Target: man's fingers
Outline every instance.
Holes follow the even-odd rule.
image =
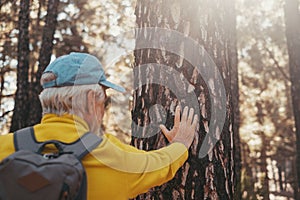
[[[170,131],[165,127],[165,126],[161,124],[162,125],[159,125],[160,128],[164,134]]]
[[[172,141],[172,137],[170,131],[163,125],[161,125],[159,126],[165,136],[168,140],[170,143]]]
[[[198,120],[198,115],[195,115],[193,121],[192,126],[195,130],[196,129],[198,122],[199,118]]]
[[[177,106],[175,110],[175,111],[174,126],[177,127],[179,126],[180,120],[180,110],[181,110],[180,106]]]
[[[182,121],[186,121],[187,119],[188,111],[188,107],[186,106],[183,111],[182,116]]]
[[[192,122],[194,115],[194,110],[192,107],[189,111],[188,120],[187,118],[188,122],[192,123]]]

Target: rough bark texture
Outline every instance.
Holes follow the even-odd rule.
[[[270,200],[269,182],[268,171],[269,173],[267,166],[268,168],[267,157],[267,151],[269,150],[266,148],[270,146],[269,141],[266,136],[264,132],[261,132],[260,135],[261,135],[262,143],[261,154],[260,159],[261,163],[261,172],[263,173],[262,182],[262,192],[261,196],[262,196],[264,200]]]
[[[15,103],[14,113],[12,121],[11,130],[9,131],[14,131],[24,127],[33,125],[40,122],[41,116],[41,108],[38,96],[41,91],[40,80],[42,72],[49,63],[51,58],[52,53],[53,45],[54,34],[56,29],[57,19],[59,0],[48,0],[47,14],[44,28],[43,30],[42,43],[40,51],[38,71],[31,71],[31,77],[29,77],[29,62],[30,58],[29,43],[29,28],[30,20],[29,15],[30,9],[29,11],[30,5],[29,0],[22,0],[20,5],[19,28],[18,60],[17,83],[17,90],[16,94]]]
[[[38,96],[42,89],[42,88],[40,84],[40,80],[42,73],[46,67],[50,62],[53,49],[53,45],[54,35],[56,29],[57,23],[58,8],[59,4],[59,0],[49,0],[48,2],[47,13],[45,24],[43,30],[42,43],[39,56],[39,61],[38,70],[35,75],[35,79],[33,81],[31,85],[30,94],[29,99],[30,97],[30,113],[28,119],[28,125],[32,125],[37,123],[41,120],[42,112],[40,102]]]
[[[138,196],[137,199],[218,199],[222,200],[233,199],[234,193],[234,154],[233,150],[234,142],[234,137],[232,129],[232,112],[230,68],[232,52],[228,49],[233,46],[227,37],[228,30],[226,30],[227,17],[232,10],[225,7],[225,2],[220,0],[189,0],[185,1],[175,0],[159,0],[155,1],[139,0],[136,6],[136,20],[139,28],[152,27],[157,27],[175,30],[193,39],[206,50],[213,60],[221,74],[226,91],[226,118],[223,129],[219,126],[214,130],[209,130],[209,123],[213,123],[211,107],[211,102],[219,102],[222,97],[218,96],[220,93],[218,89],[207,85],[204,78],[197,72],[196,68],[183,57],[167,51],[163,45],[158,48],[135,50],[134,90],[134,97],[132,113],[133,122],[132,131],[133,135],[132,144],[140,149],[151,150],[167,145],[167,141],[159,131],[151,126],[153,122],[160,123],[165,123],[169,129],[173,126],[174,109],[177,104],[184,106],[190,104],[190,95],[195,93],[198,101],[200,117],[199,131],[195,140],[189,151],[189,159],[177,173],[173,180],[162,186],[151,189],[148,193]],[[216,136],[210,140],[219,140],[205,158],[199,158],[199,150],[208,131]],[[204,56],[204,51],[189,51],[182,40],[168,41],[187,56],[191,54],[199,57]],[[137,38],[137,46],[144,42],[153,40],[153,34],[140,34]],[[171,39],[162,34],[155,39],[159,44]],[[203,65],[208,68],[212,67],[203,60]],[[219,128],[222,134],[218,137],[218,127]],[[159,70],[158,66],[165,70]],[[177,73],[181,75],[178,79]]]
[[[289,64],[291,84],[291,92],[293,109],[295,121],[296,133],[296,142],[297,154],[296,163],[298,188],[295,192],[295,199],[300,199],[300,194],[299,196],[300,190],[300,78],[299,80],[300,74],[300,28],[299,24],[300,20],[299,7],[299,2],[296,0],[285,0],[285,10],[286,32],[287,42],[289,58]]]
[[[28,92],[29,84],[28,80],[29,58],[29,24],[30,0],[21,0],[20,5],[19,20],[18,53],[17,77],[17,89],[15,99],[15,103],[14,112],[12,120],[12,124],[10,130],[11,132],[26,126],[26,119],[27,121],[29,111],[28,106]]]
[[[232,112],[232,116],[233,126],[232,128],[234,136],[234,165],[235,179],[234,184],[235,190],[234,199],[238,200],[242,199],[241,182],[241,172],[242,164],[240,141],[239,128],[240,122],[239,99],[239,89],[238,66],[237,45],[236,22],[235,0],[228,0],[225,5],[230,12],[227,12],[228,16],[227,17],[227,36],[229,41],[228,46],[228,52],[229,59],[228,57],[229,62],[231,77],[230,75],[231,80]]]

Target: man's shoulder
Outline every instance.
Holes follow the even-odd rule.
[[[13,133],[10,133],[6,134],[0,135],[0,143],[1,143],[0,147],[3,147],[1,146],[6,145],[10,143],[13,143]]]
[[[13,140],[13,134],[11,133],[8,134],[0,135],[0,144],[1,142],[0,149],[0,161],[11,154],[15,151]]]
[[[107,138],[106,139],[118,142],[122,142],[114,135],[109,133],[105,133],[103,136],[103,139]]]
[[[118,146],[121,147],[126,147],[135,148],[129,144],[128,144],[124,142],[116,136],[112,134],[108,133],[107,133],[103,135],[103,140],[107,140],[112,143],[113,143]]]

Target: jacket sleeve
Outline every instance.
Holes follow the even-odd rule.
[[[188,156],[188,152],[186,148],[183,144],[179,143],[175,143],[163,148],[155,151],[147,152],[142,159],[138,159],[142,163],[140,170],[136,173],[132,173],[128,174],[129,186],[131,186],[129,190],[130,198],[133,198],[139,194],[147,192],[150,188],[161,185],[166,182],[172,179],[175,175],[178,169],[183,165],[186,160]]]
[[[124,144],[114,137],[109,135],[108,145],[104,145],[111,150],[107,152],[113,153],[114,158],[118,157],[117,158],[118,162],[114,163],[114,161],[108,159],[107,161],[101,160],[107,163],[111,167],[121,171],[124,173],[128,183],[127,187],[129,198],[133,198],[139,194],[146,192],[151,188],[162,184],[172,179],[175,175],[177,171],[184,163],[188,157],[188,153],[187,149],[183,144],[179,143],[174,143],[162,148],[158,150],[150,151],[147,152],[142,150],[139,150],[129,145]]]

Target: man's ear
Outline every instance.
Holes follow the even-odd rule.
[[[87,95],[87,113],[90,114],[94,114],[95,112],[96,107],[95,96],[95,92],[91,90],[90,90]]]

